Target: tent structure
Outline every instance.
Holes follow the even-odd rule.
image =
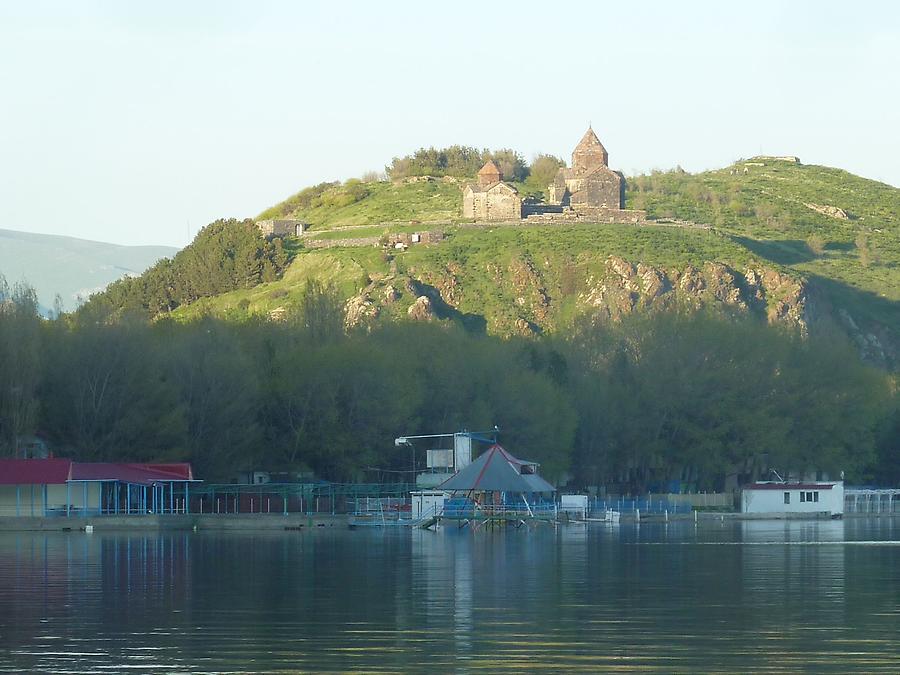
[[[498,444],[494,444],[469,465],[440,485],[438,489],[451,492],[470,491],[529,493],[551,493],[556,491],[554,487],[537,474],[538,464],[516,458]]]
[[[469,465],[441,484],[438,489],[455,495],[444,503],[441,517],[466,523],[472,523],[476,527],[487,523],[494,524],[514,523],[518,526],[529,520],[550,520],[556,517],[555,503],[541,500],[539,494],[555,492],[555,488],[537,474],[538,464],[516,458],[498,444],[494,444]]]

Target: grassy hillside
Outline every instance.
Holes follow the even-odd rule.
[[[519,318],[548,330],[574,314],[576,300],[591,277],[602,275],[607,257],[611,254],[661,267],[678,267],[713,260],[727,260],[734,264],[749,264],[755,256],[744,247],[711,231],[655,226],[639,228],[626,225],[579,224],[562,226],[476,228],[449,227],[447,240],[435,246],[415,246],[398,255],[386,255],[378,247],[361,247],[298,251],[284,276],[275,282],[202,300],[179,309],[175,314],[189,319],[207,313],[234,318],[295,306],[309,278],[336,284],[346,298],[373,284],[381,290],[393,285],[403,296],[387,310],[388,315],[402,316],[419,292],[406,287],[416,281],[436,289],[447,304],[444,313],[484,325],[490,332],[508,333]],[[534,292],[543,292],[547,300],[530,298]]]
[[[297,218],[310,223],[313,229],[321,229],[330,227],[370,225],[390,221],[428,221],[458,219],[461,212],[461,185],[451,179],[434,179],[412,182],[372,182],[348,181],[345,185],[325,184],[304,190],[260,214],[260,218]]]
[[[449,240],[439,246],[415,247],[397,257],[392,268],[375,249],[333,249],[326,251],[299,251],[284,279],[255,289],[214,298],[180,312],[189,317],[201,310],[238,315],[248,312],[264,312],[292,303],[298,284],[335,264],[326,276],[336,277],[346,293],[363,290],[368,282],[394,274],[404,278],[445,280],[452,268],[461,313],[476,312],[496,326],[503,326],[505,316],[520,315],[511,265],[533,265],[551,301],[541,323],[546,329],[570,311],[571,300],[610,255],[665,268],[717,261],[736,267],[760,264],[810,281],[825,299],[850,310],[855,318],[880,322],[900,331],[896,302],[900,301],[900,190],[835,169],[759,158],[698,175],[675,171],[628,178],[627,207],[646,209],[651,219],[681,219],[714,226],[710,232],[664,226],[646,227],[599,225],[469,228],[443,225]],[[263,215],[304,218],[313,224],[313,238],[373,237],[416,227],[382,224],[391,221],[443,221],[460,218],[460,183],[436,180],[399,183],[351,183],[306,189]],[[508,272],[510,284],[491,271],[492,267]]]
[[[837,169],[761,159],[737,163],[725,169],[693,175],[677,172],[662,173],[630,179],[627,200],[628,206],[646,209],[651,217],[677,217],[711,224],[763,259],[789,267],[801,273],[844,284],[895,302],[900,300],[900,190],[885,184],[865,179]],[[837,207],[846,214],[847,218],[830,216],[817,211],[814,207]]]

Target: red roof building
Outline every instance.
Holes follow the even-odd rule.
[[[168,481],[194,481],[190,464],[186,463],[174,464],[104,463],[73,463],[72,479],[88,481],[107,481],[111,480],[144,485]]]
[[[0,485],[64,484],[71,479],[72,466],[73,462],[67,459],[0,459]]]
[[[81,463],[66,459],[0,459],[0,515],[31,516],[125,514],[161,514],[186,512],[189,501],[189,484],[195,481],[190,463]]]

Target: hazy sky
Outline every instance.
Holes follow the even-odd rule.
[[[59,234],[127,244],[184,245],[200,227],[219,217],[251,217],[310,183],[359,176],[421,146],[454,144],[516,148],[528,159],[542,151],[567,157],[590,121],[607,148],[612,166],[627,173],[679,165],[690,171],[719,167],[753,154],[795,154],[804,162],[835,166],[900,186],[900,2],[562,2],[183,2],[53,2],[0,0],[0,228]]]

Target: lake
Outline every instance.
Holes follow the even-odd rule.
[[[542,671],[698,672],[900,671],[900,520],[871,518],[839,521],[749,521],[694,525],[690,522],[524,528],[473,532],[450,527],[429,531],[327,528],[281,533],[0,533],[0,672],[168,672],[423,671],[460,673]]]

